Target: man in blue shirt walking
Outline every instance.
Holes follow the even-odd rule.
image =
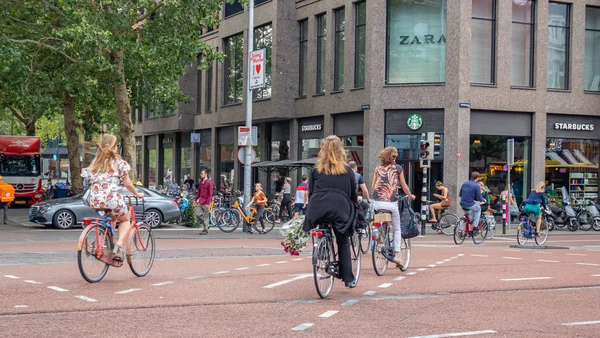
[[[477,182],[480,180],[480,173],[476,172],[472,172],[470,181],[465,182],[462,186],[459,194],[460,198],[460,204],[463,209],[468,209],[470,218],[473,219],[472,226],[476,228],[479,223],[481,212],[481,206],[479,202],[485,202],[481,194],[481,190]]]

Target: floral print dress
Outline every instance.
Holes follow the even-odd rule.
[[[398,193],[399,181],[399,175],[402,171],[398,171],[399,166],[393,165],[384,167],[379,165],[375,170],[375,179],[374,198],[376,201],[387,202],[394,202],[398,201],[399,197]]]
[[[99,210],[110,210],[109,215],[115,217],[119,217],[125,215],[128,211],[127,206],[121,194],[121,186],[123,183],[123,179],[128,173],[130,169],[130,165],[125,161],[120,159],[112,162],[111,169],[107,172],[92,172],[91,166],[82,170],[82,176],[88,180],[90,192],[87,201],[92,209]]]

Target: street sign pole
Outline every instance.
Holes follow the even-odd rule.
[[[246,122],[245,126],[251,129],[252,127],[252,98],[251,79],[251,64],[250,55],[254,48],[253,43],[254,17],[254,0],[249,0],[248,5],[248,10],[249,18],[248,22],[247,61],[247,69],[246,73],[247,77],[246,110]],[[252,168],[251,164],[252,160],[251,146],[251,142],[247,142],[246,145],[244,169],[244,204],[250,203],[252,186],[251,178]],[[244,221],[243,230],[246,233],[249,229]]]

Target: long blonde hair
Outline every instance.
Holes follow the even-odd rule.
[[[545,182],[544,182],[541,181],[537,183],[535,190],[536,192],[541,193],[545,192]]]
[[[104,173],[108,172],[112,170],[112,164],[114,160],[120,159],[120,156],[115,149],[115,147],[117,140],[116,136],[109,134],[104,134],[95,141],[98,150],[94,159],[91,165],[91,171],[94,173]]]
[[[345,162],[347,154],[345,149],[343,148],[342,143],[339,137],[335,135],[330,135],[321,141],[321,144],[316,165],[316,170],[320,173],[330,175],[341,175],[346,173]]]

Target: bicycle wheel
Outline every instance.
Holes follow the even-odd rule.
[[[360,239],[360,246],[362,254],[367,254],[370,249],[371,243],[372,242],[371,235],[371,226],[372,222],[368,221],[370,222],[367,222],[367,226],[366,229],[362,229],[360,235],[359,233]]]
[[[335,260],[332,248],[326,237],[320,237],[317,244],[313,249],[313,277],[318,295],[322,298],[327,298],[332,289],[334,282],[334,276],[329,270]]]
[[[150,227],[143,223],[138,225],[139,231],[134,228],[129,232],[128,252],[127,260],[131,270],[136,277],[142,277],[148,274],[153,264],[155,256],[155,239]]]
[[[461,245],[464,241],[466,237],[465,233],[466,227],[466,222],[464,219],[460,219],[456,226],[454,228],[453,238],[456,245]]]
[[[481,218],[479,223],[477,227],[473,229],[472,239],[475,245],[476,244],[481,244],[484,242],[487,235],[488,230],[487,221],[485,218]]]
[[[528,226],[526,222],[521,222],[518,228],[517,229],[517,241],[519,245],[526,245],[528,239],[524,234],[526,230],[527,225]]]
[[[265,234],[270,232],[274,227],[276,218],[275,215],[272,210],[265,210],[262,217],[263,217],[264,225],[265,226],[264,231]]]
[[[546,220],[544,219],[543,218],[542,223],[540,229],[539,236],[534,238],[537,245],[543,245],[546,241],[548,237],[549,233],[549,228]]]
[[[77,257],[79,270],[83,278],[90,283],[95,283],[101,281],[105,276],[110,266],[107,264],[96,258],[96,252],[99,246],[103,249],[101,250],[112,251],[113,247],[112,242],[112,237],[109,232],[104,239],[107,229],[99,224],[95,226],[89,227],[84,230],[82,246],[78,248]],[[98,243],[96,240],[98,237]]]
[[[375,271],[378,276],[383,276],[387,269],[389,261],[383,254],[384,250],[387,250],[386,246],[388,243],[389,231],[387,223],[385,223],[378,227],[377,234],[373,242],[372,253],[372,259],[373,267]]]
[[[410,263],[411,255],[411,240],[409,239],[402,238],[401,245],[400,253],[402,265],[401,271],[405,272],[408,268]]]
[[[454,231],[454,229],[458,223],[459,222],[459,218],[456,214],[447,213],[442,216],[438,222],[438,229],[444,233],[444,234],[449,236],[453,235]]]
[[[222,211],[221,216],[221,223],[219,227],[220,230],[226,233],[230,233],[236,230],[239,226],[242,220],[242,216],[237,209],[227,209]]]
[[[356,231],[350,238],[351,261],[352,263],[352,271],[355,278],[355,281],[357,284],[360,276],[361,268],[361,245],[360,234]]]
[[[496,229],[496,225],[490,225],[486,218],[486,223],[485,221],[484,225],[487,229],[487,233],[485,237],[485,240],[490,240],[494,238],[495,237]]]
[[[600,231],[600,219],[595,219],[591,222],[593,222],[592,226],[595,231]]]

